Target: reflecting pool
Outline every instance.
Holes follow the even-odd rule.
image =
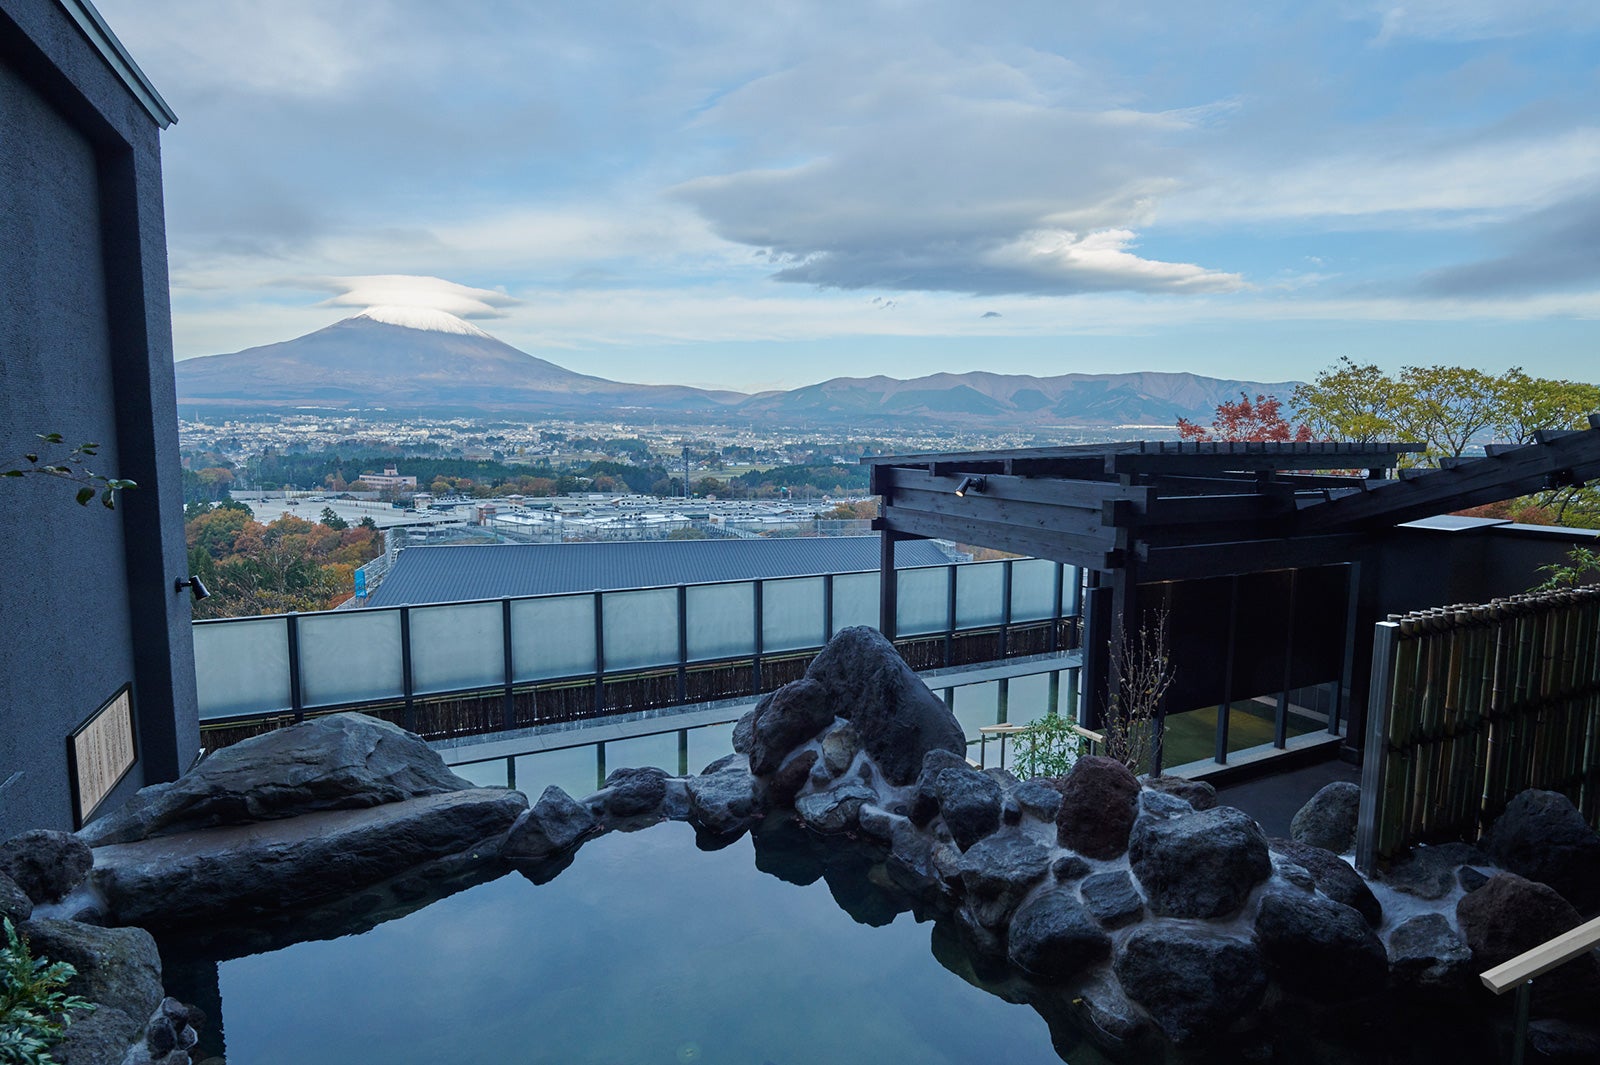
[[[865,868],[824,866],[801,832],[772,835],[758,848],[750,834],[724,849],[702,853],[689,826],[674,823],[600,838],[583,847],[572,866],[543,886],[513,872],[356,935],[295,945],[215,965],[224,1048],[212,1027],[201,1044],[233,1065],[480,1062],[579,1065],[682,1065],[693,1062],[760,1065],[1006,1062],[1010,1065],[1059,1065],[1049,1030],[1037,1012],[974,987],[934,959],[929,928],[873,887]],[[164,954],[182,954],[182,944],[164,943]]]

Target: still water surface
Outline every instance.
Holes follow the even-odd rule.
[[[477,1062],[582,1065],[760,1065],[1006,1062],[1010,1065],[1060,1065],[1045,1023],[1032,1009],[998,999],[943,968],[930,951],[931,927],[902,912],[880,928],[852,921],[823,879],[801,886],[760,871],[750,835],[721,851],[699,852],[690,827],[669,823],[631,834],[613,833],[584,846],[573,865],[542,887],[513,872],[358,935],[222,962],[219,974],[228,1065]]]

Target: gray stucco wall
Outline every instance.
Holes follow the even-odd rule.
[[[102,809],[109,808],[144,783],[175,778],[191,762],[199,744],[187,595],[172,589],[185,564],[157,125],[54,0],[0,0],[0,307],[0,465],[15,465],[44,432],[60,432],[71,443],[93,440],[104,446],[90,468],[139,482],[114,512],[74,504],[72,485],[41,477],[0,480],[0,839],[27,827],[73,827],[66,749],[67,735],[123,684],[132,682],[139,727],[140,764]]]

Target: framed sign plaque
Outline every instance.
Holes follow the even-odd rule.
[[[124,684],[115,694],[69,735],[67,742],[76,826],[81,828],[113,789],[124,779],[137,761],[136,734],[131,684]]]

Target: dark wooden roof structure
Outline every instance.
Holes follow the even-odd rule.
[[[866,457],[873,491],[881,497],[881,629],[893,639],[897,609],[891,550],[899,540],[931,537],[1050,559],[1087,570],[1083,623],[1085,721],[1094,722],[1111,683],[1108,645],[1145,619],[1140,597],[1163,597],[1186,582],[1351,563],[1347,602],[1337,608],[1347,621],[1341,700],[1349,703],[1354,734],[1364,713],[1365,671],[1357,622],[1373,610],[1373,593],[1359,572],[1389,541],[1391,530],[1406,523],[1551,488],[1600,481],[1600,416],[1591,416],[1589,430],[1541,433],[1525,446],[1491,446],[1484,457],[1445,462],[1438,469],[1400,468],[1402,456],[1420,453],[1424,445],[1401,442],[1324,442],[1290,443],[1145,441],[992,451]],[[1190,633],[1216,626],[1215,612],[1203,605],[1182,621]],[[1229,628],[1226,659],[1234,661],[1234,634]],[[1281,710],[1276,743],[1284,745]],[[1226,737],[1219,725],[1219,762]],[[1291,591],[1284,621],[1295,609]]]
[[[1545,434],[1526,446],[1491,447],[1484,458],[1447,462],[1444,469],[1397,469],[1401,456],[1424,450],[1415,443],[1130,442],[996,451],[871,457],[861,461],[871,467],[871,488],[884,502],[876,527],[891,538],[935,537],[1041,557],[1102,572],[1136,568],[1142,581],[1180,579],[1315,564],[1347,558],[1362,538],[1402,523],[1553,487],[1600,479],[1600,417],[1593,429]]]

